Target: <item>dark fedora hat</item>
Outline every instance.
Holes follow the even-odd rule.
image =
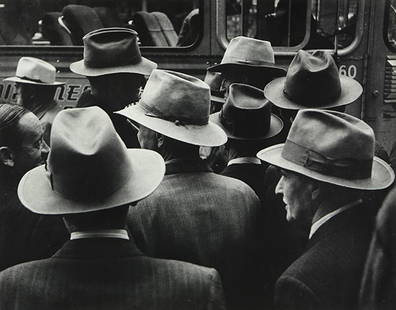
[[[69,66],[72,72],[86,76],[95,76],[118,73],[133,73],[145,75],[150,75],[153,69],[157,68],[157,64],[141,56],[137,40],[137,32],[127,28],[122,28],[115,27],[111,28],[104,28],[92,31],[87,34],[83,37],[84,51],[84,59],[73,63]]]
[[[275,64],[274,53],[270,42],[242,36],[239,36],[232,39],[227,47],[220,64],[218,64],[208,68],[209,71],[220,72],[224,72],[232,70],[249,69],[255,69],[277,77],[285,75],[285,70],[279,66]]]
[[[283,123],[280,118],[271,113],[271,103],[265,98],[262,90],[249,85],[234,83],[230,85],[228,97],[220,112],[215,113],[211,115],[210,119],[221,127],[226,133],[228,138],[238,140],[258,140],[267,139],[276,135],[283,129]]]
[[[31,211],[42,214],[65,214],[91,212],[120,206],[143,199],[156,189],[162,180],[165,170],[164,160],[159,154],[153,151],[140,149],[127,149],[121,139],[117,134],[110,118],[103,110],[97,107],[62,110],[56,117],[53,124],[51,134],[51,150],[46,164],[35,168],[27,172],[22,178],[18,187],[18,196],[23,205]]]
[[[282,108],[295,110],[307,108],[320,108],[325,109],[349,104],[358,99],[363,90],[359,82],[349,77],[343,76],[339,74],[337,67],[333,58],[329,53],[322,51],[316,51],[312,53],[306,51],[300,50],[293,59],[288,69],[286,77],[281,77],[273,80],[265,87],[264,92],[265,96],[275,105]]]
[[[222,104],[224,104],[225,100],[224,96],[226,91],[222,90],[221,91],[221,86],[223,79],[222,75],[220,72],[216,72],[206,71],[206,74],[204,78],[204,82],[209,85],[210,89],[211,97],[211,101]]]
[[[335,111],[311,109],[304,109],[299,111],[292,125],[285,144],[275,145],[260,151],[257,155],[260,159],[287,170],[293,171],[320,181],[344,187],[365,190],[378,190],[387,188],[393,183],[395,176],[391,167],[382,160],[374,156],[375,138],[374,133],[370,126],[363,121],[347,114]]]
[[[217,125],[209,121],[210,103],[210,93],[209,86],[201,80],[195,77],[185,74],[172,71],[155,69],[150,76],[145,87],[140,100],[137,104],[116,112],[152,130],[179,141],[195,145],[204,146],[219,146],[226,143],[227,137],[223,130]]]

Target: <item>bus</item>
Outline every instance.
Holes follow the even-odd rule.
[[[159,68],[179,71],[203,78],[208,67],[220,61],[229,42],[233,37],[241,35],[271,41],[274,48],[277,63],[287,67],[298,50],[328,50],[335,57],[340,74],[352,77],[363,85],[364,92],[360,99],[347,107],[347,112],[364,120],[373,128],[380,143],[389,151],[396,136],[396,0],[0,0],[0,79],[14,75],[18,59],[23,56],[37,57],[52,63],[58,70],[57,79],[66,83],[58,88],[55,99],[65,107],[75,105],[81,93],[90,86],[85,78],[74,74],[69,69],[70,63],[81,59],[83,53],[82,36],[91,30],[103,27],[130,27],[138,32],[141,51],[144,56],[158,63]],[[15,86],[8,82],[0,82],[0,101],[11,102],[15,100]]]

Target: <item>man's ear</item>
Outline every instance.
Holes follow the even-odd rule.
[[[163,135],[158,133],[154,133],[156,134],[157,145],[157,149],[160,150],[164,144],[165,139]]]
[[[10,167],[14,167],[15,163],[14,158],[14,154],[12,150],[8,147],[7,146],[4,146],[0,147],[0,160],[3,165]]]

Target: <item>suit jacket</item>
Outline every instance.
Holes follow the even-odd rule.
[[[16,194],[16,189],[10,189],[2,191],[0,199],[0,271],[11,266],[24,262],[50,257],[59,249],[68,238],[68,234],[65,228],[61,217],[51,216],[44,216],[36,214],[23,207]]]
[[[238,179],[250,186],[255,192],[259,198],[262,203],[264,202],[265,186],[264,180],[265,176],[265,172],[268,165],[266,164],[251,164],[246,163],[242,164],[232,164],[227,166],[221,173],[222,175]]]
[[[177,259],[215,268],[219,271],[223,284],[228,309],[252,309],[256,306],[262,307],[263,297],[266,282],[264,257],[260,257],[262,242],[259,229],[260,213],[260,202],[251,188],[241,181],[216,174],[209,169],[203,161],[178,161],[166,165],[166,174],[160,186],[148,197],[130,209],[128,218],[129,226],[139,248],[149,256]]]
[[[309,241],[306,252],[285,271],[277,281],[275,295],[275,303],[278,309],[291,309],[316,310],[320,309],[343,310],[349,310],[357,308],[359,286],[369,243],[374,215],[369,205],[362,204],[354,207],[333,217],[319,228]]]
[[[215,270],[177,261],[156,259],[143,256],[132,241],[108,238],[70,240],[52,257],[48,259],[17,265],[0,273],[0,308],[10,310],[16,309],[23,310],[38,309],[42,310],[67,309],[79,310],[140,309],[144,310],[159,309],[224,309],[223,304],[221,283],[218,274]]]
[[[396,263],[395,259],[396,255],[396,189],[393,189],[386,199],[383,205],[379,211],[376,219],[376,223],[366,263],[362,281],[359,304],[361,309],[379,310],[380,309],[394,309],[396,304]]]

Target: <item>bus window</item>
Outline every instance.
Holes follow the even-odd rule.
[[[384,32],[384,40],[390,49],[395,51],[396,49],[396,0],[389,0],[388,3],[386,10],[385,23],[384,27],[385,31]]]
[[[332,1],[324,0],[226,0],[226,34],[228,41],[237,35],[242,35],[259,39],[271,41],[273,46],[288,47],[301,47],[307,49],[315,49],[320,48],[329,49],[333,49],[336,41],[338,49],[344,48],[351,44],[356,34],[356,23],[359,5],[359,0],[336,0]]]
[[[199,0],[171,0],[167,1],[153,0],[0,0],[0,44],[3,45],[78,46],[82,45],[82,37],[90,31],[105,27],[127,27],[138,31],[140,46],[173,47],[180,47],[192,45],[197,41],[202,32]]]

